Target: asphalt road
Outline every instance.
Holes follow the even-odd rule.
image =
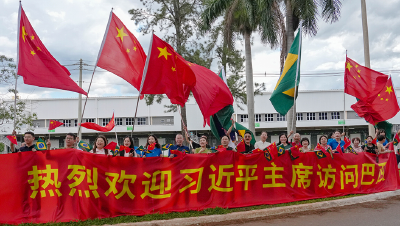
[[[268,217],[251,221],[239,221],[219,223],[215,225],[244,226],[259,226],[263,225],[286,226],[317,226],[321,225],[326,226],[359,226],[400,226],[400,195],[386,199],[372,202],[364,203],[348,206],[312,211],[296,213],[291,215],[284,215]]]

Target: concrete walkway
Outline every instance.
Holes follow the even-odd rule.
[[[156,225],[169,226],[181,225],[214,224],[220,222],[240,220],[248,220],[284,214],[290,214],[305,211],[317,210],[350,205],[361,203],[374,201],[400,195],[400,189],[395,191],[391,191],[372,194],[361,196],[321,202],[289,206],[272,208],[241,212],[236,212],[227,214],[185,218],[178,218],[166,220],[161,220],[144,222],[134,223],[128,223],[116,224],[119,226],[136,226],[140,225],[147,226],[158,226]]]

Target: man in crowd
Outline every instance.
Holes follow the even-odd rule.
[[[336,149],[339,144],[340,146],[343,151],[343,148],[345,144],[346,143],[342,140],[341,139],[342,133],[341,135],[340,131],[336,130],[333,135],[335,139],[329,139],[327,144],[331,146],[334,151]]]
[[[252,139],[252,136],[250,132],[248,131],[246,131],[244,135],[244,137],[245,151],[243,153],[247,154],[248,153],[252,153],[250,152],[256,148],[253,147],[255,146],[250,143]]]
[[[268,137],[268,136],[266,131],[262,131],[260,138],[261,140],[255,143],[254,148],[254,149],[258,149],[263,150],[270,145],[270,143],[266,141]]]
[[[183,143],[184,139],[182,134],[178,133],[176,136],[175,141],[175,145],[173,145],[168,149],[171,150],[177,150],[181,152],[184,152],[188,154],[190,153],[190,151],[189,147],[183,145]],[[175,157],[175,155],[171,153],[169,157],[171,158]]]
[[[35,136],[33,132],[27,131],[29,132],[25,132],[24,137],[24,143],[26,144],[18,149],[17,150],[12,142],[11,141],[10,147],[12,152],[19,152],[32,151],[36,151],[35,146],[35,141],[34,143],[35,137]],[[12,134],[14,136],[16,136],[16,131],[13,131]]]
[[[58,149],[76,149],[76,145],[79,139],[74,133],[68,133],[66,134],[65,143],[65,147],[61,147]],[[48,138],[46,145],[47,143],[47,150],[50,150],[51,147],[51,143],[49,139]]]
[[[295,133],[293,137],[293,142],[289,142],[289,141],[287,142],[293,146],[298,145],[298,146],[302,146],[301,143],[301,137],[299,133]],[[291,131],[290,132],[288,136],[288,140],[290,136],[293,135],[294,131],[293,130]]]

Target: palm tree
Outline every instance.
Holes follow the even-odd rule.
[[[207,5],[202,15],[202,25],[204,30],[210,30],[212,23],[221,16],[224,16],[225,25],[224,30],[224,40],[228,47],[233,45],[234,34],[242,34],[245,42],[245,58],[246,62],[245,66],[246,74],[246,83],[247,103],[249,123],[249,129],[255,134],[254,105],[254,92],[251,47],[251,35],[255,32],[259,32],[263,43],[269,43],[273,48],[279,43],[279,32],[283,18],[279,9],[279,6],[276,0],[212,0]]]
[[[337,21],[340,16],[341,0],[283,0],[285,5],[286,24],[285,33],[286,38],[284,38],[283,43],[286,42],[286,46],[283,46],[282,51],[283,55],[286,56],[287,52],[290,48],[293,42],[294,38],[294,32],[300,24],[300,20],[303,32],[311,36],[315,36],[318,30],[317,21],[318,17],[321,16],[324,21],[332,23]],[[295,106],[287,114],[287,131],[296,131],[296,120],[294,120],[293,127],[291,122],[294,118],[296,114]],[[319,15],[318,11],[318,7],[322,7],[322,13],[323,14]]]

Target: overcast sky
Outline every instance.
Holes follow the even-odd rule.
[[[70,70],[72,79],[78,81],[78,66],[72,64],[78,63],[79,58],[91,66],[87,66],[83,78],[84,82],[83,89],[87,90],[92,72],[106,27],[110,10],[114,6],[114,12],[141,43],[146,52],[148,48],[150,35],[144,36],[137,32],[137,28],[128,13],[129,8],[144,8],[139,0],[94,0],[78,1],[74,0],[54,1],[34,0],[36,1],[22,1],[23,7],[33,27],[45,46],[56,59]],[[303,36],[303,49],[301,63],[301,75],[300,90],[343,89],[343,76],[346,48],[348,52],[348,56],[361,64],[364,64],[363,39],[360,7],[360,1],[349,1],[343,1],[340,20],[333,24],[329,24],[320,19],[318,24],[319,28],[318,34],[313,37]],[[400,86],[399,72],[400,68],[400,39],[399,35],[400,16],[398,12],[400,8],[400,0],[384,0],[385,4],[380,1],[367,0],[367,8],[369,31],[371,66],[374,70],[385,71],[391,71],[395,87]],[[266,82],[267,90],[272,90],[278,80],[279,68],[279,49],[273,50],[260,42],[258,34],[253,34],[254,40],[252,48],[254,82]],[[17,44],[17,20],[19,1],[15,0],[0,0],[0,55],[16,58]],[[89,96],[116,96],[137,95],[137,90],[122,79],[98,67],[94,76],[94,80]],[[18,84],[22,98],[73,97],[77,97],[77,93],[24,85],[21,77]],[[0,93],[5,94],[7,89],[4,85],[0,87]],[[214,62],[211,69],[217,73],[218,65]],[[275,74],[275,77],[263,77],[259,74]],[[340,73],[340,76],[329,76],[325,73]],[[239,41],[236,46],[240,49],[245,49]],[[162,38],[164,34],[157,34]]]

